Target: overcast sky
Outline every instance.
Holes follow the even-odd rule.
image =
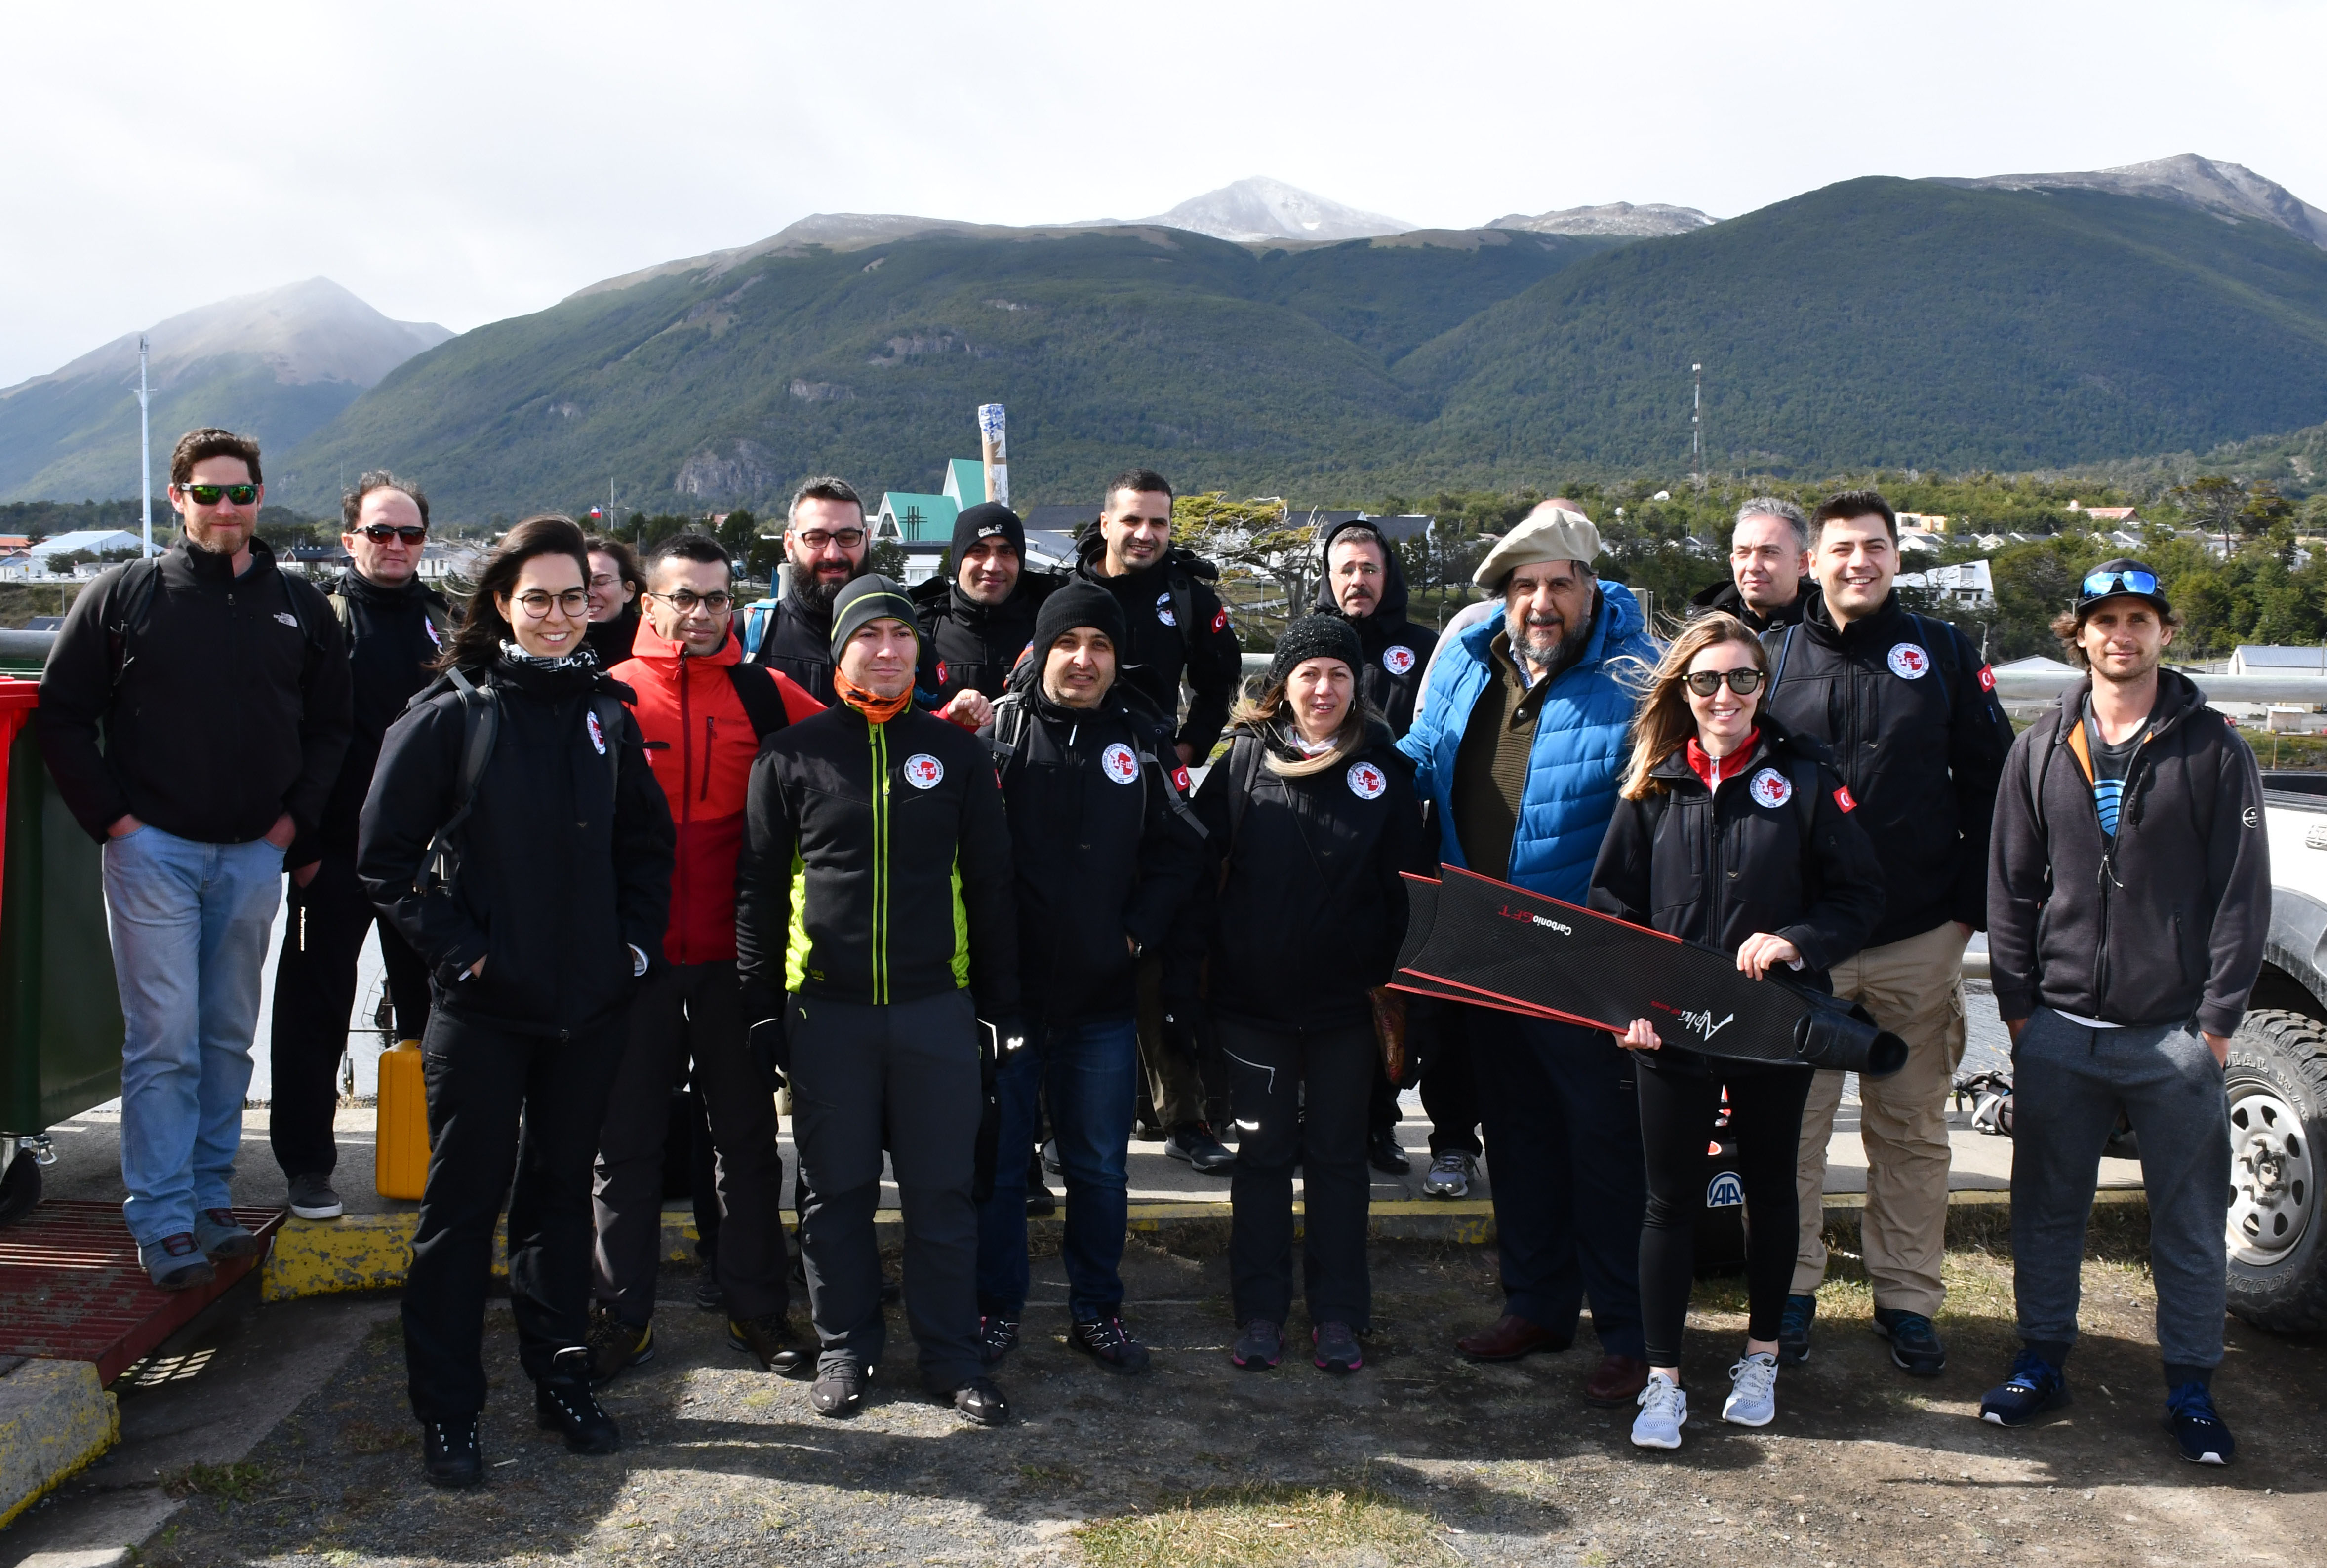
[[[1613,200],[1686,203],[1726,218],[1844,178],[2091,169],[2190,151],[2245,164],[2327,207],[2327,109],[2311,75],[2327,52],[2327,6],[2312,0],[1891,5],[1719,1],[1284,5],[1260,0],[1029,4],[561,4],[160,5],[0,7],[9,155],[0,163],[0,387],[49,370],[102,341],[203,303],[323,274],[392,316],[466,328],[545,307],[584,284],[654,262],[752,241],[811,211],[887,211],[1012,223],[1144,215],[1252,173],[1435,228]]]

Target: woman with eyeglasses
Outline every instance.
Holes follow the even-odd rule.
[[[433,1007],[422,1050],[432,1147],[403,1308],[410,1396],[424,1430],[425,1472],[436,1485],[472,1486],[482,1479],[477,1421],[487,1397],[481,1342],[496,1217],[507,1195],[510,1293],[522,1368],[536,1386],[536,1419],[578,1453],[613,1452],[621,1434],[590,1394],[587,1311],[592,1284],[593,1157],[636,988],[659,954],[669,903],[675,832],[623,699],[630,695],[586,651],[588,555],[580,528],[555,515],[519,523],[486,565],[435,685],[389,729],[361,817],[359,873],[372,899],[430,967]]]
[[[1883,908],[1883,882],[1871,844],[1851,815],[1855,807],[1821,742],[1791,735],[1759,711],[1769,672],[1762,647],[1741,620],[1718,612],[1693,621],[1663,653],[1638,709],[1630,765],[1593,876],[1590,908],[1735,957],[1737,969],[1757,980],[1774,971],[1828,991],[1827,969],[1862,947]],[[1706,1199],[1706,1154],[1726,1087],[1748,1227],[1748,1334],[1722,1414],[1725,1422],[1760,1427],[1774,1419],[1777,1337],[1797,1252],[1796,1154],[1811,1069],[1715,1059],[1663,1040],[1652,1020],[1637,1019],[1619,1041],[1632,1052],[1649,1194],[1640,1241],[1639,1277],[1649,1373],[1631,1435],[1640,1447],[1677,1448],[1687,1414],[1679,1349],[1694,1273],[1694,1227]]]
[[[590,565],[587,585],[589,626],[585,637],[602,668],[608,669],[631,657],[640,617],[640,595],[645,588],[645,578],[632,547],[619,540],[592,536],[584,541]]]

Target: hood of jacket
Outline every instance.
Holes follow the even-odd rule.
[[[1362,617],[1343,616],[1364,635],[1370,627],[1384,627],[1405,620],[1408,603],[1408,588],[1397,551],[1385,541],[1385,582],[1381,599],[1373,611]],[[1322,572],[1314,604],[1318,611],[1343,615],[1332,591],[1331,577]],[[1328,531],[1321,546],[1320,562],[1329,562],[1332,542],[1342,531],[1353,527],[1369,527],[1354,518],[1338,525]]]

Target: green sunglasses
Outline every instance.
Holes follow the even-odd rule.
[[[248,506],[255,502],[258,494],[258,486],[252,484],[236,484],[225,485],[196,483],[180,486],[181,493],[198,505],[215,506],[222,496],[237,506]]]

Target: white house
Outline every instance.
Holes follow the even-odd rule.
[[[1991,608],[1995,602],[1991,565],[1986,559],[1949,565],[1935,566],[1922,571],[1899,574],[1894,582],[1899,588],[1925,590],[1954,604],[1980,609]]]
[[[140,535],[122,530],[77,530],[50,537],[30,546],[29,550],[36,572],[51,571],[50,557],[82,552],[99,554],[114,551],[140,549],[142,540]]]
[[[2232,675],[2292,675],[2316,674],[2327,677],[2327,646],[2239,645],[2235,649],[2225,673]]]

